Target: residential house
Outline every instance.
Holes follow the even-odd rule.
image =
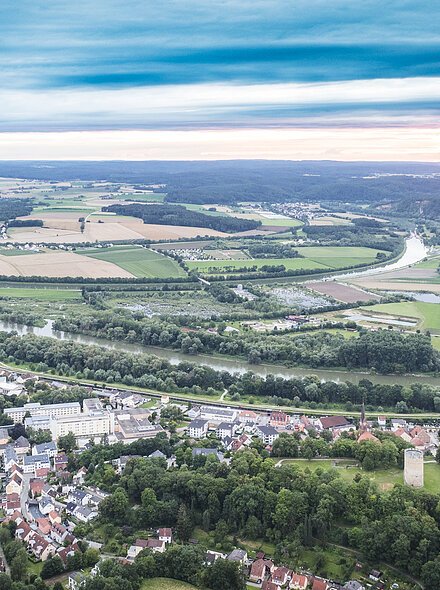
[[[329,586],[327,580],[320,578],[315,577],[313,580],[312,589],[313,590],[328,590]]]
[[[148,540],[142,539],[137,539],[134,545],[131,545],[128,550],[127,554],[127,558],[132,560],[135,559],[140,552],[148,547],[147,542],[148,544]]]
[[[90,498],[90,494],[82,490],[73,489],[69,494],[67,500],[68,498],[68,502],[70,502],[74,503],[79,506],[87,506],[89,503]]]
[[[85,467],[81,467],[79,471],[75,474],[73,476],[73,484],[77,486],[80,486],[84,484],[86,475],[87,474],[87,470]]]
[[[57,454],[57,444],[53,441],[34,445],[32,449],[32,455],[41,455],[46,454],[50,458],[54,458]]]
[[[270,414],[269,421],[269,425],[274,427],[275,428],[279,429],[283,429],[287,427],[290,423],[290,416],[283,412],[273,412]]]
[[[279,590],[279,586],[275,584],[275,583],[271,581],[265,580],[262,585],[262,590]]]
[[[48,516],[49,520],[52,525],[56,523],[61,523],[61,517],[58,512],[57,512],[54,510],[50,512]]]
[[[52,500],[49,496],[45,496],[40,499],[38,504],[40,512],[44,515],[50,515],[48,514],[55,510],[56,509]]]
[[[247,561],[248,557],[247,553],[245,550],[239,549],[235,549],[225,558],[229,561],[239,562],[239,563],[243,564]]]
[[[263,441],[265,445],[272,445],[279,436],[279,434],[276,429],[272,426],[268,425],[267,426],[261,425],[256,426],[256,435]]]
[[[51,525],[48,519],[46,518],[37,518],[36,521],[37,526],[42,535],[44,535],[44,536],[49,534],[51,530]]]
[[[379,427],[384,428],[386,425],[386,416],[382,415],[381,415],[377,417],[377,422],[379,426]]]
[[[29,441],[25,437],[21,436],[13,443],[13,447],[17,455],[25,455],[29,452],[31,447]]]
[[[208,431],[208,426],[209,424],[207,420],[199,419],[194,419],[188,426],[188,437],[198,439],[205,437]]]
[[[328,416],[316,419],[316,425],[319,430],[332,430],[337,429],[340,431],[347,431],[353,428],[353,425],[343,416]]]
[[[61,545],[63,544],[65,539],[68,532],[66,528],[60,523],[53,523],[52,526],[50,533],[51,538],[57,543]]]
[[[193,448],[192,451],[192,457],[194,458],[200,456],[204,456],[215,455],[220,462],[221,462],[225,461],[223,453],[214,448]]]
[[[55,472],[63,471],[67,469],[68,463],[68,458],[66,454],[56,454],[54,458],[54,468]]]
[[[16,470],[10,478],[8,483],[6,486],[6,494],[20,494],[22,489],[23,478],[18,470],[17,472]]]
[[[36,474],[37,471],[43,469],[50,469],[50,458],[45,454],[40,455],[35,455],[25,456],[23,462],[23,473],[29,473]]]
[[[23,520],[17,527],[15,531],[15,537],[23,542],[27,543],[29,539],[33,532],[31,528],[27,522]]]
[[[158,539],[150,538],[147,542],[147,548],[151,550],[152,550],[153,553],[157,553],[155,552],[161,553],[165,552],[166,547],[166,543],[165,542]]]
[[[42,536],[35,532],[30,535],[28,542],[28,548],[37,559],[41,561],[46,561],[49,557],[55,553],[55,548],[52,544],[45,540]]]
[[[351,580],[346,583],[343,585],[344,590],[365,590],[365,588],[359,581],[355,580]]]
[[[86,578],[82,573],[78,572],[74,572],[69,574],[68,581],[68,589],[71,590],[79,590],[86,585]]]
[[[33,498],[37,498],[37,497],[41,496],[44,485],[44,480],[40,478],[32,478],[29,485],[29,489]]]
[[[306,590],[308,586],[309,582],[309,580],[307,576],[303,574],[293,573],[290,581],[289,588],[292,590]]]
[[[159,540],[164,542],[167,543],[172,543],[172,539],[173,537],[171,528],[160,528],[158,531],[158,536]]]
[[[18,465],[18,458],[15,450],[13,446],[12,445],[8,445],[5,447],[3,459],[5,471],[8,472],[11,470],[13,465]]]
[[[232,439],[240,423],[234,422],[222,422],[217,426],[216,433],[219,439],[224,439],[228,437]]]
[[[238,421],[242,424],[254,424],[258,419],[258,415],[256,412],[249,410],[243,410],[239,413],[238,417]]]
[[[276,568],[275,568],[273,572],[272,571],[271,581],[279,586],[283,586],[287,584],[287,583],[291,578],[291,571],[285,567],[281,566]]]
[[[98,516],[98,512],[95,508],[90,508],[87,506],[77,506],[73,512],[73,516],[82,522],[88,523],[89,522]]]
[[[257,559],[252,563],[249,576],[249,581],[259,584],[263,582],[267,576],[271,574],[274,568],[274,565],[272,561],[261,558],[262,559]]]

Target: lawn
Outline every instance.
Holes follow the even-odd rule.
[[[15,287],[11,288],[5,287],[0,287],[0,297],[17,298],[25,298],[46,301],[57,301],[75,299],[80,298],[80,291],[72,289],[41,288],[23,287]]]
[[[417,318],[420,323],[417,327],[427,330],[431,330],[440,332],[440,305],[436,303],[428,303],[417,301],[409,301],[407,302],[378,304],[368,308],[367,312],[376,312],[396,315],[402,317],[408,317]]]
[[[241,260],[187,261],[188,267],[192,269],[197,269],[201,272],[216,274],[223,271],[227,267],[231,267],[233,271],[238,271],[244,267],[255,266],[259,268],[264,265],[284,265],[287,270],[310,269],[320,269],[325,270],[352,266],[362,264],[372,263],[376,261],[377,250],[363,247],[301,247],[296,249],[304,258],[287,258],[265,259]]]
[[[144,581],[141,586],[141,590],[195,590],[196,587],[187,583],[181,581],[168,578],[153,578]]]
[[[181,277],[185,276],[184,270],[173,260],[157,252],[140,247],[132,246],[121,247],[117,247],[97,249],[86,249],[77,252],[81,254],[92,258],[113,263],[137,277],[166,278]]]
[[[396,483],[403,484],[403,470],[396,468],[381,469],[371,472],[364,471],[360,468],[355,466],[347,467],[356,463],[354,460],[344,459],[337,460],[340,467],[333,467],[333,459],[315,459],[311,461],[296,459],[285,459],[282,464],[291,464],[296,465],[304,469],[307,468],[314,470],[319,468],[326,469],[334,469],[344,480],[351,481],[357,473],[368,476],[371,480],[375,481],[382,491],[390,490]],[[429,492],[436,493],[440,493],[440,465],[433,463],[425,463],[424,489]]]

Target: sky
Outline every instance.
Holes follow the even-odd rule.
[[[0,7],[0,159],[221,159],[240,158],[440,161],[440,2],[364,0],[360,2],[333,0],[125,0],[50,0],[2,0]]]

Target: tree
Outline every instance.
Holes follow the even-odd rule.
[[[28,565],[28,559],[27,554],[24,548],[20,548],[17,552],[10,565],[11,574],[11,578],[16,581],[23,580],[26,576]]]
[[[58,555],[53,556],[55,557],[50,557],[44,562],[43,567],[41,573],[41,577],[44,579],[48,579],[52,577],[60,574],[64,571],[64,567],[63,563],[61,559]]]
[[[186,508],[184,504],[181,504],[177,515],[176,530],[178,538],[182,541],[188,541],[192,532],[193,525],[191,519]]]
[[[77,448],[76,440],[74,435],[71,431],[67,435],[63,436],[58,439],[58,446],[67,453],[71,452],[75,449]]]
[[[125,524],[128,519],[129,501],[126,492],[121,488],[117,488],[111,495],[106,497],[100,504],[99,511],[102,517],[107,520],[117,524]]]
[[[212,590],[245,590],[246,586],[245,579],[241,565],[239,563],[222,559],[217,559],[214,564],[204,569],[202,576],[203,585]]]
[[[421,578],[425,588],[429,589],[440,588],[440,558],[435,559],[437,560],[429,561],[423,565],[421,573]]]

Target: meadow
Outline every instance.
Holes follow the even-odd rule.
[[[440,333],[440,311],[439,304],[435,303],[428,303],[417,301],[408,301],[406,302],[379,304],[369,307],[367,311],[372,312],[377,312],[385,314],[390,314],[401,317],[415,318],[419,320],[417,327],[424,330],[431,330]]]
[[[32,299],[42,301],[59,301],[77,299],[81,297],[81,294],[79,290],[69,289],[45,288],[19,287],[0,287],[0,297],[24,299]]]
[[[329,470],[335,470],[341,478],[347,481],[352,481],[357,473],[368,477],[378,485],[380,489],[384,491],[389,490],[396,484],[403,484],[403,470],[396,468],[390,468],[377,470],[370,472],[365,471],[356,465],[356,461],[343,459],[314,459],[310,461],[299,459],[283,459],[281,464],[290,464],[295,465],[303,469],[315,470],[319,468]],[[440,486],[440,466],[432,459],[433,462],[425,462],[425,482],[424,489],[429,492],[434,493],[438,493]],[[337,467],[333,466],[336,460]]]
[[[181,581],[168,578],[152,578],[144,581],[141,587],[141,590],[192,590],[197,588],[190,584]]]
[[[82,255],[99,260],[112,263],[127,271],[136,277],[149,277],[156,278],[179,277],[185,276],[184,270],[173,260],[163,255],[158,252],[135,246],[123,246],[119,247],[96,249],[87,249],[80,251]]]
[[[259,268],[266,265],[284,265],[287,270],[298,270],[302,269],[309,270],[322,269],[323,271],[363,264],[371,263],[375,261],[378,251],[373,249],[361,247],[299,247],[297,250],[303,258],[281,258],[240,260],[189,261],[187,264],[190,269],[196,269],[203,273],[214,274],[229,272],[239,272],[243,267],[255,266]]]

